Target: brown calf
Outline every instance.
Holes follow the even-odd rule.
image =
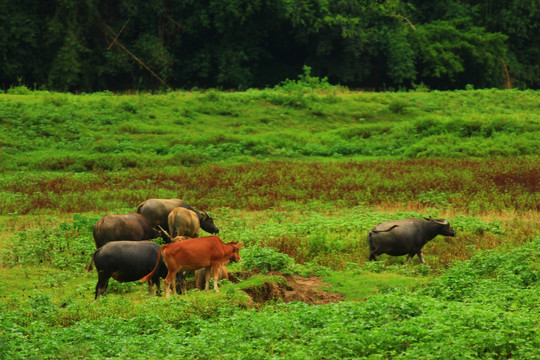
[[[165,279],[165,291],[166,297],[170,296],[171,285],[175,294],[176,292],[175,282],[176,274],[180,271],[193,271],[203,268],[207,269],[206,274],[206,290],[209,289],[210,268],[211,268],[214,281],[214,290],[218,292],[219,269],[230,261],[236,262],[240,261],[239,250],[243,245],[243,243],[238,244],[233,242],[225,244],[218,236],[209,236],[201,238],[188,239],[161,246],[157,257],[156,266],[151,272],[140,280],[142,283],[152,277],[162,256],[165,263],[168,269],[168,273]]]

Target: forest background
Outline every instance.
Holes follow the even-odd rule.
[[[314,0],[300,1],[237,0],[173,1],[155,0],[142,2],[122,1],[0,0],[0,89],[21,85],[34,89],[77,92],[206,88],[239,89],[268,87],[297,76],[305,65],[311,67],[313,76],[327,77],[330,83],[361,89],[392,90],[425,87],[432,89],[464,89],[467,85],[477,88],[540,88],[540,40],[538,36],[540,20],[540,4],[537,0],[389,1]]]

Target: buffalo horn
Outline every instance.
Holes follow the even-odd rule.
[[[166,235],[171,241],[172,239],[170,235],[169,235],[167,231],[163,229],[160,225],[157,225],[160,231]]]

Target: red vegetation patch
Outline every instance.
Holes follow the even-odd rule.
[[[434,199],[444,202],[436,205],[449,206],[459,211],[487,212],[508,210],[525,211],[540,211],[540,203],[538,199],[539,179],[538,158],[509,158],[505,159],[439,159],[306,162],[266,162],[236,165],[211,165],[173,170],[152,169],[148,170],[136,169],[120,172],[104,172],[76,174],[57,174],[37,175],[23,181],[15,178],[4,182],[4,191],[18,194],[22,196],[11,201],[6,200],[1,213],[17,212],[24,214],[37,209],[51,209],[62,212],[102,211],[111,208],[125,207],[134,209],[140,201],[153,197],[176,197],[185,199],[200,208],[227,207],[250,210],[260,210],[278,206],[286,202],[307,202],[315,200],[331,202],[338,202],[342,206],[355,206],[362,203],[375,206],[393,203],[409,204],[422,201],[427,193],[442,194]]]

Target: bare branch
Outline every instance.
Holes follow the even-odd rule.
[[[124,25],[116,36],[108,47],[107,50],[110,50],[126,27],[130,20],[130,18],[128,18],[128,19]]]
[[[394,17],[404,19],[410,26],[415,32],[416,30],[416,29],[414,25],[405,17],[401,15],[387,15],[390,17]]]

